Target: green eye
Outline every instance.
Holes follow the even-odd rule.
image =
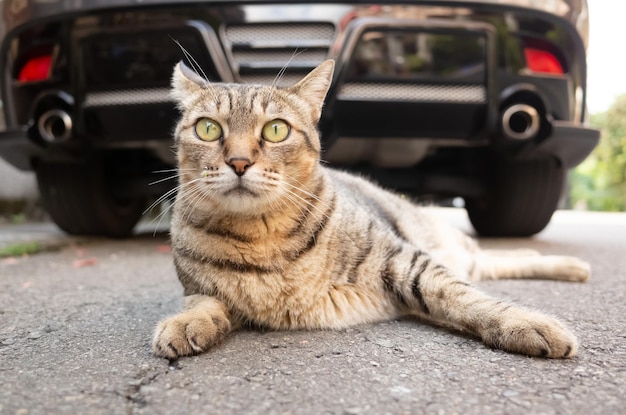
[[[288,124],[284,121],[279,119],[275,119],[265,124],[262,130],[262,136],[264,140],[271,142],[276,143],[280,142],[284,140],[288,137],[290,132],[290,128]]]
[[[215,121],[209,118],[203,118],[196,122],[195,130],[197,137],[204,141],[208,142],[218,140],[222,135],[222,129],[220,125]]]

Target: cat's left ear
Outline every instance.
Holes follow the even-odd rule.
[[[181,61],[175,66],[171,84],[172,88],[171,95],[179,104],[184,105],[186,99],[193,95],[193,93],[201,89],[205,88],[209,85],[209,81],[203,78]]]
[[[335,63],[331,58],[322,63],[309,73],[306,77],[290,88],[295,93],[307,101],[311,106],[313,110],[313,114],[315,121],[319,120],[326,95],[332,81]]]

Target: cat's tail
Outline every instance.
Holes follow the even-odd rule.
[[[575,257],[561,256],[544,256],[535,251],[523,249],[510,251],[490,250],[480,250],[475,257],[475,266],[472,277],[477,280],[516,279],[544,279],[577,282],[584,282],[588,280],[591,274],[590,264]]]

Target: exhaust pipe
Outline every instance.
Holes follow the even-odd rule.
[[[540,117],[538,111],[532,106],[525,104],[514,104],[505,109],[502,115],[502,129],[506,137],[517,140],[527,140],[535,137],[540,128]]]
[[[45,140],[49,142],[58,142],[67,140],[71,137],[72,123],[72,119],[68,113],[59,109],[52,109],[42,114],[39,119],[37,125],[40,136]]]

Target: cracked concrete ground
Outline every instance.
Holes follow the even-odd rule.
[[[579,357],[569,360],[544,360],[509,354],[487,348],[477,340],[409,320],[359,326],[343,331],[286,332],[243,331],[232,335],[226,343],[205,354],[172,362],[154,357],[150,352],[151,333],[158,320],[179,310],[182,289],[177,282],[167,244],[167,234],[143,234],[129,240],[69,239],[57,233],[59,250],[22,258],[0,260],[0,414],[423,414],[616,414],[625,412],[626,346],[626,214],[559,212],[547,230],[534,239],[482,240],[481,245],[493,248],[534,248],[546,253],[576,255],[592,263],[594,275],[587,285],[546,281],[504,281],[479,284],[486,292],[557,315],[575,331],[581,342]],[[25,231],[40,238],[47,228],[0,228],[3,240],[26,240]],[[462,211],[436,210],[440,215],[464,228],[470,229]]]

